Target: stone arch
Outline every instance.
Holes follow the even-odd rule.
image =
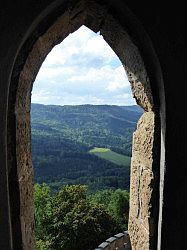
[[[89,0],[75,0],[68,3],[63,2],[56,9],[52,9],[46,17],[35,26],[34,31],[30,32],[28,38],[22,46],[17,56],[12,74],[9,94],[8,107],[8,153],[9,185],[10,203],[13,243],[17,247],[21,249],[34,249],[34,209],[32,188],[33,184],[33,174],[31,152],[30,108],[32,85],[43,61],[52,48],[81,26],[84,25],[96,32],[100,31],[106,41],[111,47],[120,59],[127,73],[131,86],[133,95],[138,103],[145,111],[138,123],[137,130],[134,134],[133,139],[133,152],[131,170],[129,232],[133,249],[152,249],[156,247],[157,243],[158,212],[159,200],[158,186],[160,179],[160,136],[161,128],[160,117],[160,107],[165,104],[160,105],[160,100],[164,98],[159,96],[157,85],[161,82],[161,74],[157,66],[150,69],[144,61],[140,51],[134,40],[120,22],[113,13],[111,6],[99,4],[99,1]],[[152,62],[157,57],[151,52]]]

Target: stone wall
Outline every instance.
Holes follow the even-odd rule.
[[[130,240],[129,235],[127,231],[123,232],[125,233],[119,233],[115,235],[114,236],[109,238],[104,242],[99,245],[95,250],[130,250],[131,248]]]
[[[155,168],[160,168],[160,186],[156,188],[160,191],[159,201],[155,204],[151,199],[149,207],[153,203],[152,208],[159,203],[159,226],[155,230],[159,229],[157,246],[153,249],[166,250],[177,249],[182,250],[187,248],[186,234],[187,212],[187,176],[186,172],[187,160],[186,156],[187,146],[187,132],[185,119],[186,109],[186,87],[187,71],[186,48],[187,44],[186,37],[186,12],[185,1],[178,3],[170,1],[169,5],[164,5],[162,1],[144,1],[138,2],[134,0],[98,0],[97,2],[107,7],[107,11],[128,33],[140,51],[147,70],[154,99],[155,109],[160,114],[161,128],[159,135],[161,139],[160,148],[161,152],[160,165],[156,163],[153,169],[153,177],[155,177]],[[0,249],[10,250],[15,249],[22,249],[22,237],[20,223],[20,195],[17,176],[16,147],[16,130],[14,106],[17,93],[17,86],[19,75],[32,48],[37,39],[44,34],[66,7],[66,3],[73,3],[75,0],[35,0],[13,1],[2,0],[0,4],[0,29],[1,33],[0,46],[0,135],[0,214]],[[114,31],[113,35],[114,41],[117,34]],[[107,18],[107,14],[103,17]]]
[[[68,10],[64,9],[64,13],[49,27],[44,34],[37,39],[27,57],[19,77],[16,99],[15,111],[16,115],[16,125],[17,137],[16,141],[17,147],[17,160],[18,172],[20,195],[21,211],[20,215],[23,239],[23,248],[28,250],[33,248],[33,215],[32,186],[32,168],[31,155],[30,132],[30,116],[29,118],[31,93],[32,85],[40,67],[43,61],[55,44],[59,43],[70,33],[74,31],[84,24],[96,32],[100,31],[106,41],[113,49],[119,57],[125,68],[132,88],[133,95],[138,103],[146,110],[146,114],[141,120],[142,125],[145,129],[139,133],[138,139],[133,147],[136,147],[139,151],[138,155],[141,155],[141,159],[140,166],[149,159],[149,164],[144,167],[151,169],[152,159],[152,143],[146,129],[153,135],[154,120],[151,115],[153,107],[153,100],[151,92],[150,83],[142,58],[136,45],[132,42],[130,37],[126,31],[115,20],[107,11],[106,6],[102,6],[91,0],[87,1],[86,0],[75,1],[72,5],[67,5]],[[132,170],[131,174],[132,187],[131,192],[130,209],[134,210],[143,209],[144,213],[144,217],[149,219],[150,209],[149,203],[152,197],[152,189],[149,181],[138,187],[138,190],[134,188],[134,182],[137,178],[142,184],[142,177],[139,170],[136,171]],[[132,248],[137,250],[136,246],[142,245],[144,249],[149,249],[151,243],[150,236],[150,226],[146,219],[143,223],[141,217],[137,217],[137,213],[130,212],[129,229],[129,233],[132,238]],[[137,164],[134,159],[132,162],[132,168]],[[145,177],[148,171],[146,170],[143,174],[143,178],[150,178]],[[142,194],[141,201],[135,202],[139,199],[140,193]],[[152,176],[151,182],[154,182],[154,176]],[[137,151],[133,149],[133,155]],[[146,234],[143,232],[146,227]],[[138,148],[138,142],[141,146]],[[114,32],[117,35],[113,36]],[[146,151],[149,148],[151,149]]]
[[[154,190],[154,184],[155,178],[153,168],[153,150],[155,126],[155,116],[153,112],[145,112],[140,119],[137,125],[137,129],[134,133],[133,138],[133,143],[131,165],[130,192],[129,227],[131,242],[133,250],[144,250],[151,249],[153,239],[155,218],[153,218],[154,214],[152,213],[152,209],[153,203],[151,200],[153,196]]]
[[[14,170],[14,182],[10,182],[11,178],[9,176],[10,193],[10,197],[12,232],[14,244],[18,246],[17,241],[20,235],[20,249],[34,249],[34,209],[32,188],[33,182],[33,177],[31,157],[30,124],[30,104],[32,85],[40,67],[45,58],[52,48],[63,40],[69,34],[77,29],[82,25],[85,25],[96,32],[100,31],[107,43],[110,45],[121,61],[127,73],[132,89],[133,95],[137,102],[146,111],[138,124],[138,128],[134,135],[131,177],[130,203],[129,232],[133,250],[141,249],[145,250],[152,249],[157,236],[154,229],[157,225],[157,214],[154,218],[158,204],[158,197],[154,194],[157,187],[157,174],[159,167],[155,159],[155,145],[159,142],[155,139],[159,133],[159,123],[156,122],[157,110],[154,105],[155,99],[152,95],[152,87],[148,72],[134,36],[131,39],[132,32],[128,33],[129,30],[125,24],[122,25],[118,20],[118,16],[108,3],[104,1],[84,0],[74,0],[72,1],[61,1],[64,3],[54,10],[52,5],[49,7],[48,12],[38,14],[40,21],[34,19],[30,28],[27,32],[28,37],[21,43],[18,51],[16,51],[14,67],[11,76],[10,86],[8,100],[8,117],[7,121],[9,130],[7,136],[9,150],[7,151],[8,155],[8,168]],[[115,9],[119,12],[124,10],[118,7]],[[17,208],[15,205],[14,196],[16,197],[17,203]],[[146,47],[149,42],[145,37]]]

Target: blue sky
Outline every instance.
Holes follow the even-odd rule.
[[[34,83],[32,94],[32,102],[45,104],[66,105],[95,104],[128,105],[134,105],[135,101],[132,97],[132,93],[130,87],[125,71],[119,59],[103,38],[99,33],[96,34],[84,26],[70,35],[60,44],[54,47],[48,55],[42,65]]]

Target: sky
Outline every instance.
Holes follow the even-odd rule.
[[[71,105],[92,104],[99,105],[103,104],[114,105],[132,105],[136,104],[132,94],[128,80],[124,69],[119,59],[110,47],[99,33],[95,33],[83,26],[75,32],[71,34],[61,43],[53,48],[44,61],[39,71],[33,86],[31,103],[35,103],[59,105]]]

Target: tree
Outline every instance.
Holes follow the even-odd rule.
[[[114,218],[107,212],[103,205],[99,204],[94,204],[89,201],[86,197],[86,187],[79,185],[73,185],[71,186],[64,186],[58,193],[54,198],[53,210],[52,217],[52,223],[50,228],[51,244],[51,248],[57,250],[57,249],[72,250],[81,250],[83,249],[92,250],[99,244],[109,237],[121,231],[121,228]]]
[[[36,247],[39,250],[47,250],[50,244],[50,239],[48,233],[48,228],[51,222],[52,208],[52,198],[50,194],[50,188],[45,184],[40,185],[35,183],[34,187],[34,191],[35,211],[35,225]]]
[[[110,203],[109,202],[108,209],[109,213],[113,215],[116,219],[122,226],[124,230],[127,230],[128,225],[129,207],[129,192],[128,192],[125,190],[118,189],[113,192]]]
[[[35,200],[36,240],[36,250],[81,250],[83,249],[92,250],[109,237],[121,231],[122,229],[116,218],[105,208],[106,204],[113,195],[113,191],[109,190],[104,192],[105,194],[103,201],[107,201],[105,205],[94,202],[86,196],[87,186],[79,185],[67,185],[61,188],[62,189],[53,196],[51,196],[51,189],[45,184],[40,185],[36,183],[34,187],[35,193]],[[110,208],[116,210],[112,207],[117,203],[113,202]]]
[[[105,190],[99,191],[94,194],[89,196],[91,202],[94,203],[98,203],[104,205],[109,214],[115,218],[124,230],[128,229],[127,228],[128,223],[129,205],[129,192],[125,190],[120,189],[114,190],[109,189]]]
[[[105,207],[106,208],[107,208],[111,200],[112,195],[114,192],[114,190],[110,189],[104,189],[106,190],[98,191],[94,194],[89,195],[89,197],[90,201],[94,203],[98,203],[104,205]]]

